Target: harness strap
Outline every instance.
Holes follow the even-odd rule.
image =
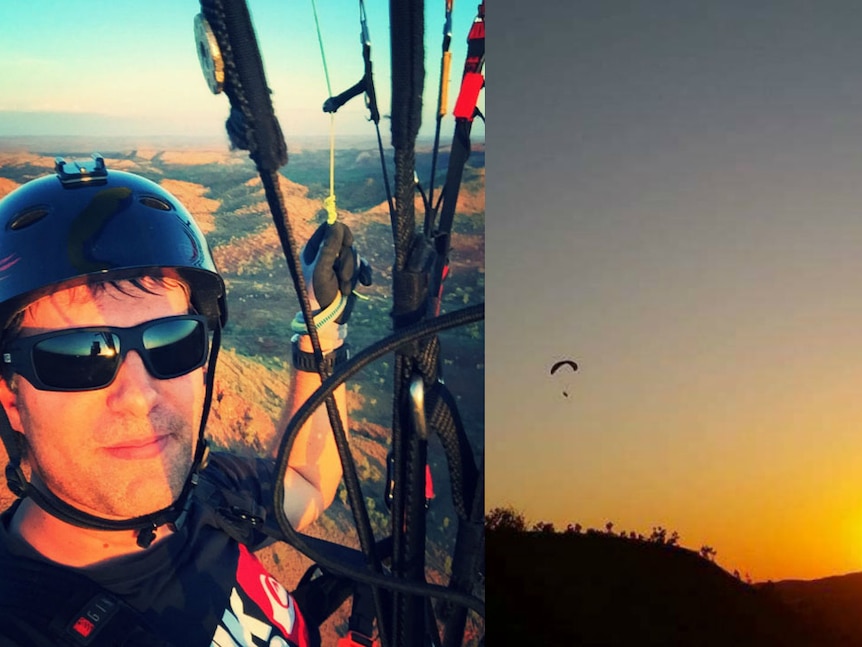
[[[13,640],[22,647],[83,647],[102,645],[121,647],[177,647],[154,632],[138,611],[85,576],[71,570],[47,563],[17,557],[12,560],[0,560],[3,576],[0,581],[0,636],[4,645],[9,644],[6,640]]]
[[[324,104],[323,108],[324,112],[335,112],[348,101],[364,92],[366,96],[366,105],[370,113],[370,121],[379,125],[380,117],[373,80],[373,69],[371,55],[371,42],[367,22],[364,0],[360,0],[360,14],[361,36],[363,47],[363,54],[364,72],[362,78],[355,84],[337,96],[330,96]],[[327,75],[327,87],[331,92]]]
[[[485,16],[484,1],[479,6],[477,16],[472,25],[468,37],[468,49],[460,91],[453,111],[454,117],[470,120],[474,119],[478,95],[484,84],[484,79],[482,72],[485,55]]]
[[[247,5],[244,1],[222,0],[201,0],[201,8],[211,26],[224,59],[225,71],[224,91],[230,99],[231,111],[226,126],[232,145],[236,148],[247,151],[260,172],[274,172],[287,163],[288,157],[286,144],[279,124],[275,116],[264,73],[263,65]]]
[[[339,647],[346,647],[380,645],[379,640],[375,638],[375,601],[371,586],[334,573],[319,564],[313,564],[305,573],[296,587],[293,595],[301,609],[309,609],[303,613],[307,621],[312,621],[314,625],[319,626],[349,598],[353,598],[352,606],[347,635],[338,641]],[[365,568],[365,559],[362,553],[344,546],[309,537],[308,540],[315,545],[317,549],[329,559],[358,568]],[[390,557],[392,549],[392,538],[384,538],[375,545],[376,556],[382,560]]]
[[[484,570],[484,460],[478,472],[468,517],[460,520],[453,553],[452,572],[449,584],[451,590],[471,594],[476,583],[482,581],[481,574]],[[444,632],[443,647],[455,647],[462,645],[467,616],[467,607],[456,606],[444,599],[438,607],[439,614],[445,625]]]
[[[347,635],[338,640],[337,647],[380,647],[380,641],[375,636],[374,609],[373,598],[367,586],[356,586],[354,591],[350,618],[349,618]]]
[[[451,234],[464,167],[471,151],[470,135],[473,119],[478,111],[476,107],[479,93],[484,86],[484,78],[482,74],[485,58],[485,37],[484,2],[479,5],[477,15],[471,27],[468,39],[468,50],[460,90],[453,113],[456,118],[455,128],[445,182],[439,198],[440,218],[435,232],[425,232],[433,236],[438,256],[430,288],[433,299],[429,309],[438,314],[441,305],[443,281],[448,273]]]
[[[443,447],[448,462],[451,484],[453,505],[460,519],[467,520],[470,516],[470,511],[474,504],[474,493],[479,485],[480,476],[453,394],[442,383],[437,382],[429,397],[429,423],[436,433]]]

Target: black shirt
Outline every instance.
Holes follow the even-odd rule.
[[[308,630],[292,596],[265,569],[252,552],[271,542],[262,536],[249,545],[242,545],[219,528],[214,519],[215,512],[195,498],[185,523],[171,535],[146,550],[83,569],[75,569],[122,599],[142,614],[144,621],[171,644],[193,647],[215,645],[272,645],[304,647],[310,643]],[[208,479],[220,486],[251,497],[272,515],[271,483],[274,471],[273,460],[250,459],[214,452],[205,472]],[[17,502],[0,517],[0,559],[46,561],[31,546],[8,531]]]

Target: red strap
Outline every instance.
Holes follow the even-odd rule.
[[[477,72],[471,72],[465,74],[461,85],[461,89],[453,111],[455,118],[464,118],[472,121],[474,116],[479,94],[484,85],[484,79],[482,74]]]
[[[432,477],[430,467],[427,463],[426,465],[425,484],[425,494],[426,502],[429,501],[435,497]]]
[[[337,647],[380,647],[380,643],[379,639],[372,639],[356,631],[348,631],[347,635],[340,638],[337,642]]]
[[[472,25],[470,31],[468,35],[468,40],[481,39],[485,39],[485,24],[484,19],[480,21],[475,21]]]

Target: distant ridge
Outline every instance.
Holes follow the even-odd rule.
[[[149,148],[180,150],[197,149],[225,151],[229,148],[227,137],[209,136],[160,135],[154,136],[107,135],[97,136],[70,135],[36,135],[32,136],[0,136],[0,151],[26,151],[41,152],[89,150],[93,151],[110,150],[133,150],[145,144]]]
[[[142,147],[170,150],[206,150],[229,151],[230,146],[226,133],[217,133],[210,135],[101,135],[96,136],[68,135],[0,136],[0,150],[24,151],[83,150],[110,150],[114,151],[131,150]],[[288,142],[289,150],[296,149],[322,150],[329,147],[328,137],[322,136],[304,136]],[[370,149],[375,143],[366,137],[345,137],[340,147],[363,144]]]
[[[852,573],[807,581],[801,580],[786,580],[756,584],[758,588],[775,596],[806,621],[819,623],[827,627],[832,643],[849,647],[862,646],[862,573]]]
[[[587,534],[489,531],[486,538],[487,585],[487,611],[492,632],[514,640],[514,644],[603,646],[784,647],[851,645],[856,643],[834,641],[815,615],[802,616],[771,590],[746,584],[691,550],[652,542],[631,540],[595,531]]]
[[[226,133],[217,131],[210,135],[121,135],[113,134],[92,136],[78,135],[0,135],[0,151],[41,151],[90,150],[94,151],[107,150],[116,151],[133,150],[142,146],[170,150],[207,150],[230,151],[230,146]],[[288,154],[305,150],[325,150],[329,148],[329,135],[298,135],[287,138]],[[339,135],[335,143],[338,150],[355,149],[372,150],[378,147],[374,134],[366,135]],[[417,142],[417,152],[429,152],[432,148],[434,140],[420,138]],[[484,151],[486,145],[482,139],[471,143],[474,151]],[[452,141],[445,138],[440,145],[441,152],[447,152]],[[384,141],[384,152],[392,150]]]

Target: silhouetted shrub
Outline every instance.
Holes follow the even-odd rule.
[[[486,530],[493,531],[526,532],[527,525],[524,515],[510,506],[496,507],[489,511],[485,516],[485,526]]]
[[[667,531],[662,526],[658,526],[653,528],[652,532],[649,538],[649,541],[660,544],[665,544]]]
[[[538,532],[547,534],[551,534],[555,533],[555,529],[553,523],[546,522],[540,521],[533,526],[532,530]]]

